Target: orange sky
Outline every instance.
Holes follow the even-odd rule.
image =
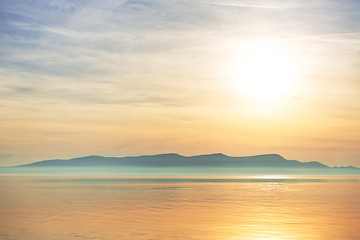
[[[87,155],[123,156],[175,152],[184,155],[191,155],[218,152],[236,156],[277,153],[288,159],[304,161],[319,161],[329,165],[360,165],[360,3],[356,1],[319,1],[308,3],[301,1],[240,1],[132,1],[72,3],[67,1],[48,4],[33,4],[29,2],[9,1],[1,4],[0,79],[0,165],[13,165],[45,159],[65,158]]]

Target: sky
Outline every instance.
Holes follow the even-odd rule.
[[[47,159],[68,158],[90,155],[121,156],[166,153],[175,152],[186,156],[221,152],[235,157],[277,152],[286,158],[304,161],[318,161],[333,166],[353,165],[360,167],[360,0],[174,0],[112,0],[55,0],[21,0],[0,0],[0,166],[9,166]]]

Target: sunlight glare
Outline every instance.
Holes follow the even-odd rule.
[[[296,88],[296,80],[298,76],[298,65],[295,57],[290,54],[287,47],[273,41],[265,41],[255,45],[247,51],[240,59],[236,60],[235,67],[236,68],[234,76],[235,82],[234,87],[249,99],[261,101],[269,101],[282,100],[292,95]]]
[[[254,178],[259,179],[285,179],[292,178],[288,175],[256,175],[258,176],[254,176]]]

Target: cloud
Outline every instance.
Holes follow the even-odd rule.
[[[12,84],[4,96],[18,96],[49,99],[64,99],[81,103],[91,102],[136,104],[140,102],[148,103],[152,101],[156,104],[186,103],[192,95],[211,85],[210,79],[199,80],[207,75],[205,69],[211,69],[209,62],[214,61],[227,46],[226,42],[236,42],[240,44],[246,39],[259,35],[258,29],[262,29],[261,24],[274,31],[294,25],[302,26],[299,31],[279,37],[285,41],[324,41],[351,45],[353,50],[357,47],[359,37],[354,26],[346,23],[345,14],[350,14],[353,19],[357,14],[348,7],[340,6],[334,2],[319,1],[309,4],[298,1],[287,2],[279,1],[231,1],[143,1],[139,0],[117,1],[78,1],[3,1],[1,7],[2,12],[5,17],[2,23],[2,34],[0,67],[7,73],[6,81],[11,80]],[[309,25],[314,29],[326,26],[322,32],[301,31]],[[343,32],[333,32],[337,26],[347,26],[342,28]],[[334,26],[325,25],[340,18]],[[252,8],[236,11],[232,8]],[[271,11],[279,11],[283,14],[271,14]],[[256,9],[270,9],[268,13]],[[314,14],[322,8],[322,14]],[[179,89],[188,94],[179,94]],[[337,15],[328,14],[336,11]]]
[[[187,97],[174,93],[168,95],[168,91],[176,91],[176,86],[161,83],[164,78],[160,73],[168,66],[176,72],[177,60],[174,58],[164,62],[169,58],[168,53],[174,51],[174,56],[184,55],[183,50],[192,45],[202,43],[194,41],[193,34],[197,33],[197,29],[190,29],[193,24],[207,23],[206,17],[207,13],[186,15],[190,12],[195,12],[193,4],[185,4],[178,2],[171,4],[160,1],[108,1],[104,3],[73,1],[69,4],[65,1],[44,3],[37,0],[34,5],[24,2],[7,2],[3,3],[3,11],[10,15],[4,23],[8,31],[1,32],[5,40],[1,43],[3,47],[1,51],[3,56],[0,66],[5,74],[1,83],[3,96],[12,101],[16,101],[19,97],[30,102],[35,101],[50,102],[63,100],[80,104],[94,103],[105,104],[139,104],[182,105],[181,101],[188,102]]]
[[[270,9],[268,10],[275,9],[273,10],[280,9],[284,9],[302,7],[303,5],[302,3],[300,6],[299,2],[269,1],[256,1],[258,2],[250,1],[201,1],[201,3],[220,7],[239,8],[243,8],[266,9]]]

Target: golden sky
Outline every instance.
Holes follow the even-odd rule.
[[[184,155],[192,155],[219,152],[234,156],[278,153],[286,158],[304,161],[319,161],[332,166],[349,165],[360,166],[360,2],[356,0],[318,0],[314,1],[292,0],[287,1],[237,0],[150,1],[140,0],[115,1],[31,1],[3,0],[0,5],[0,165],[13,165],[45,159],[68,158],[87,155],[122,156],[174,152]]]

